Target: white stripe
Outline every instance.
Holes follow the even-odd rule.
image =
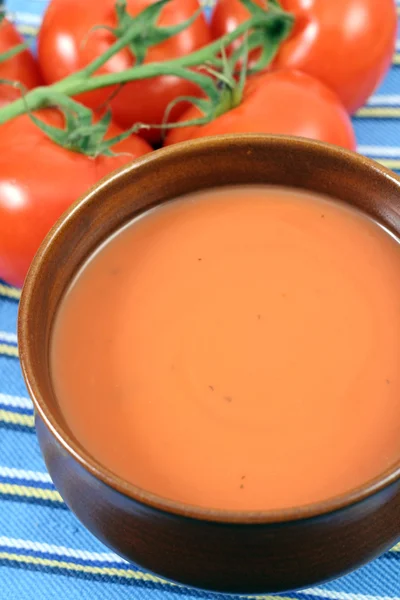
[[[378,94],[370,97],[367,103],[367,106],[395,106],[400,105],[400,95],[396,94]]]
[[[45,472],[41,472],[26,470],[4,467],[0,466],[0,477],[6,477],[13,478],[26,481],[30,481],[46,483],[52,483],[52,481],[49,474]]]
[[[58,546],[50,544],[18,539],[4,537],[0,537],[0,547],[6,548],[4,547],[22,550],[28,550],[32,551],[52,554],[59,557],[66,557],[92,561],[97,561],[105,563],[118,563],[128,565],[129,563],[115,554],[111,553],[100,553],[68,548],[63,546]]]
[[[41,15],[35,15],[30,13],[15,11],[10,10],[8,15],[11,20],[20,24],[36,26],[40,26],[42,19]]]
[[[397,39],[396,42],[396,49],[397,51],[400,50],[400,39]]]
[[[0,404],[4,406],[8,406],[10,407],[28,409],[33,410],[33,406],[32,402],[29,398],[23,397],[13,396],[5,394],[0,393]]]
[[[18,339],[16,334],[10,333],[4,331],[0,331],[0,342],[13,343],[17,344]]]
[[[357,147],[357,151],[361,154],[371,156],[375,156],[381,158],[400,158],[400,147],[379,146],[361,145]]]
[[[302,593],[319,598],[321,597],[333,600],[400,600],[399,596],[383,596],[348,593],[344,592],[340,592],[325,590],[320,588],[304,589]]]

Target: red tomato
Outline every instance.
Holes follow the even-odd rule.
[[[196,138],[231,133],[262,133],[295,135],[324,141],[354,150],[356,143],[350,117],[335,94],[322,83],[306,74],[294,71],[276,71],[257,76],[248,80],[241,104],[205,125],[171,130],[166,139],[166,145]],[[198,118],[201,114],[197,108],[193,106],[178,119],[184,121]]]
[[[249,11],[245,7],[240,0],[217,0],[210,23],[211,32],[213,39],[217,39],[228,33],[233,32],[239,25],[250,17]],[[267,0],[254,0],[254,2],[264,9],[266,10],[268,6]],[[232,43],[231,48],[235,48],[239,46],[241,42],[239,38]]]
[[[0,79],[4,79],[21,82],[27,89],[31,89],[41,84],[42,80],[37,63],[29,50],[25,50],[9,59],[0,63]],[[0,55],[23,43],[23,39],[12,24],[5,17],[0,22]],[[5,84],[0,84],[0,107],[20,97],[20,93],[17,89]]]
[[[100,28],[89,33],[96,24],[116,27],[115,0],[87,0],[80,2],[73,0],[52,0],[47,10],[39,35],[38,48],[39,60],[46,82],[52,83],[83,67],[101,54],[111,46],[115,39],[109,31]],[[185,80],[170,76],[164,76],[126,84],[111,101],[114,118],[122,127],[127,128],[137,122],[144,122],[148,124],[160,124],[169,103],[178,96],[199,94],[198,88]],[[202,14],[189,28],[166,41],[149,49],[144,62],[164,61],[183,56],[203,46],[211,41],[210,30]],[[159,24],[165,26],[177,24],[189,18],[199,7],[198,0],[173,0],[162,9]],[[105,73],[122,71],[132,66],[135,61],[130,49],[124,49],[104,65],[100,72]],[[107,88],[80,96],[80,101],[92,107],[96,107],[107,101],[114,89]],[[126,0],[129,13],[134,16],[156,0]],[[142,134],[153,141],[159,140],[161,132],[154,130]],[[184,109],[184,105],[178,105],[174,117],[178,116]]]
[[[49,139],[30,119],[26,114],[0,126],[0,278],[15,286],[21,286],[33,257],[46,234],[65,209],[101,178],[115,169],[150,151],[150,146],[142,139],[134,135],[114,146],[113,150],[124,154],[113,157],[100,156],[96,158],[91,158],[82,154],[62,148]],[[57,126],[63,126],[63,118],[57,110],[45,109],[36,113],[44,122]],[[112,123],[106,137],[110,138],[121,133],[121,129]]]
[[[395,0],[281,0],[281,7],[295,15],[295,26],[289,39],[283,43],[274,64],[274,68],[285,68],[301,70],[321,80],[336,92],[349,112],[352,113],[363,105],[381,81],[390,65],[395,47],[397,23]],[[218,37],[236,28],[238,24],[248,18],[248,12],[238,0],[219,0],[212,18],[212,32],[214,37]],[[256,0],[258,4],[266,6],[266,0]]]
[[[18,89],[8,85],[0,84],[0,108],[20,98],[21,94]]]

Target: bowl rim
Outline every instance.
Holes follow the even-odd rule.
[[[258,145],[284,145],[294,148],[306,147],[346,161],[356,168],[365,167],[380,177],[388,179],[398,187],[400,199],[400,179],[392,172],[375,162],[354,152],[325,143],[298,137],[257,134],[229,134],[185,142],[151,152],[124,166],[98,182],[66,210],[47,235],[35,256],[23,286],[18,313],[18,339],[22,372],[36,411],[51,434],[66,452],[94,477],[113,489],[137,502],[162,512],[202,521],[248,525],[255,524],[274,524],[304,520],[325,515],[349,507],[374,495],[400,480],[400,460],[378,476],[347,492],[324,500],[297,507],[269,510],[230,510],[207,508],[168,499],[127,482],[97,461],[77,440],[72,437],[55,416],[39,389],[30,354],[30,329],[28,316],[35,291],[37,277],[62,229],[97,194],[150,162],[157,163],[167,157],[184,158],[187,153],[212,148],[216,150],[227,146]]]

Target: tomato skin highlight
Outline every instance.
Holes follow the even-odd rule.
[[[364,104],[383,79],[390,66],[395,48],[397,27],[396,6],[394,0],[281,0],[281,7],[295,16],[295,27],[288,39],[282,44],[274,63],[274,68],[301,70],[319,79],[336,92],[349,112],[353,113]],[[249,13],[238,0],[218,0],[212,19],[211,28],[214,39],[234,29],[248,17]],[[258,4],[266,6],[266,0],[256,0]]]
[[[46,83],[53,83],[84,67],[110,47],[116,39],[109,31],[102,29],[92,30],[97,25],[116,26],[115,0],[87,0],[78,3],[74,0],[51,0],[44,18],[38,41],[38,56]],[[164,76],[155,78],[128,83],[119,90],[114,86],[83,94],[78,98],[81,102],[95,109],[104,103],[116,92],[110,103],[115,121],[125,129],[138,122],[150,124],[161,124],[167,107],[171,101],[180,96],[201,94],[199,88],[192,83],[173,76]],[[170,60],[190,53],[211,42],[211,33],[204,15],[200,15],[191,26],[179,34],[153,47],[148,50],[144,63]],[[162,9],[158,25],[165,26],[178,24],[192,16],[199,7],[199,0],[173,0]],[[131,51],[126,48],[113,57],[100,69],[98,73],[110,73],[122,71],[133,66],[135,61]],[[128,13],[133,16],[155,2],[155,0],[127,0]],[[155,144],[161,140],[160,130],[155,129],[139,133]],[[188,104],[179,103],[171,116],[176,119]]]
[[[337,96],[319,81],[301,72],[283,70],[263,74],[249,79],[246,85],[241,104],[222,115],[206,125],[172,129],[166,138],[166,145],[197,138],[232,133],[258,133],[291,135],[315,139],[355,150],[356,142],[350,118]],[[197,118],[202,114],[193,106],[180,117],[181,122]]]
[[[13,57],[0,63],[0,79],[20,82],[28,90],[41,85],[43,82],[39,67],[30,50],[26,49]],[[0,22],[0,55],[23,43],[23,39],[14,26],[7,18],[3,18]],[[19,98],[21,94],[20,90],[9,85],[0,83],[0,107],[5,105]]]
[[[34,255],[45,236],[61,214],[91,186],[103,177],[115,169],[150,151],[151,148],[146,141],[137,136],[132,136],[112,148],[121,155],[112,157],[101,156],[92,158],[57,145],[46,136],[31,120],[26,114],[0,125],[0,278],[17,287],[21,287]],[[63,126],[63,117],[56,109],[45,109],[34,113],[47,123],[56,126]],[[106,137],[110,138],[122,132],[116,124],[111,124]]]

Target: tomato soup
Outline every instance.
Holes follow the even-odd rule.
[[[400,456],[400,244],[394,236],[364,214],[330,199],[297,190],[263,186],[212,189],[172,201],[141,215],[108,240],[80,271],[60,306],[53,330],[51,360],[54,389],[61,411],[73,435],[92,456],[121,478],[151,492],[173,500],[210,508],[256,510],[283,509],[329,499],[364,484],[395,464]]]

